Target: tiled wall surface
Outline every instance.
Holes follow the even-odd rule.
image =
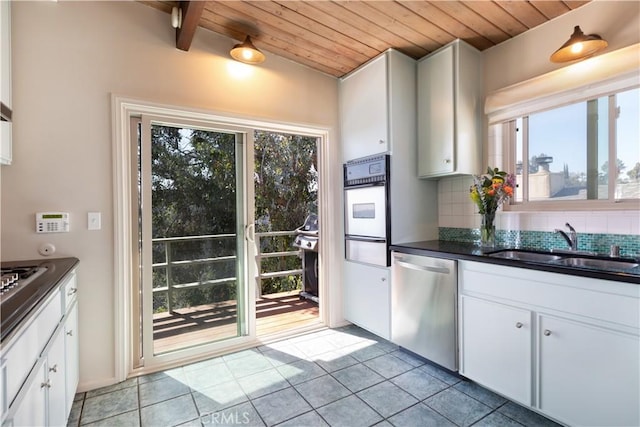
[[[607,251],[611,244],[617,244],[626,249],[623,253],[631,255],[640,254],[640,211],[549,211],[547,212],[498,212],[496,219],[497,239],[499,243],[527,247],[546,249],[553,247],[562,248],[566,243],[558,234],[554,233],[555,229],[565,229],[565,223],[569,223],[578,231],[581,243],[581,249],[600,252]],[[438,183],[439,215],[440,239],[472,241],[479,239],[480,216],[475,205],[469,198],[469,189],[473,179],[469,176],[442,178]]]

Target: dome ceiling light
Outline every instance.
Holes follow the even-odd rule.
[[[250,36],[247,35],[243,43],[237,44],[231,49],[230,54],[232,58],[243,63],[255,65],[264,62],[265,56],[259,49],[255,47],[251,41]]]
[[[552,54],[550,58],[551,62],[558,63],[568,62],[586,58],[606,48],[608,44],[606,40],[602,39],[599,35],[595,34],[585,35],[581,30],[579,26],[575,26],[574,31],[568,41]]]

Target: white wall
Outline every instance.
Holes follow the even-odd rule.
[[[1,254],[3,260],[38,259],[37,247],[44,242],[52,242],[57,248],[56,256],[74,256],[80,259],[79,271],[81,388],[97,387],[114,381],[114,263],[111,104],[111,93],[142,100],[290,123],[306,124],[331,128],[331,141],[337,141],[337,80],[267,53],[267,61],[259,67],[251,67],[252,74],[243,79],[233,77],[228,70],[228,51],[236,41],[199,29],[189,52],[175,49],[175,34],[168,15],[136,2],[13,2],[13,76],[14,112],[13,165],[2,167]],[[69,211],[72,219],[71,232],[66,234],[39,235],[34,232],[34,213],[46,210]],[[102,211],[102,231],[86,231],[88,211]],[[330,147],[330,160],[336,167],[330,185],[340,186],[339,147]],[[336,206],[340,206],[340,191],[334,191]],[[339,217],[332,223],[340,225]]]
[[[605,53],[640,42],[640,1],[604,1],[596,0],[577,9],[504,42],[483,52],[485,64],[485,93],[545,74],[565,65],[549,62],[549,56],[569,38],[576,24],[587,34],[597,33],[608,41],[609,45]],[[568,221],[580,232],[640,235],[640,223],[638,210],[618,211],[583,212],[569,211],[541,212],[519,212],[499,213],[496,225],[498,229],[541,231],[552,231],[563,226]],[[456,177],[439,181],[439,227],[479,228],[480,218],[474,204],[469,200],[468,193],[472,181],[470,177]],[[502,137],[494,133],[495,127],[486,132],[484,156],[488,165],[504,168],[502,153]]]
[[[569,39],[575,26],[579,25],[585,34],[598,34],[608,42],[608,48],[601,53],[610,52],[640,42],[640,1],[595,0],[579,8],[556,18],[491,48],[484,51],[485,67],[484,73],[486,93],[553,71],[566,65],[552,63],[549,59],[550,55]]]

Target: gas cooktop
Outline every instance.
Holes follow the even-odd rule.
[[[0,339],[3,343],[29,316],[50,293],[64,276],[74,268],[80,261],[76,258],[69,257],[41,260],[7,261],[1,263],[0,310]]]
[[[1,268],[1,277],[0,294],[3,300],[17,293],[25,286],[47,270],[45,267],[31,266],[26,266],[22,267]]]
[[[1,270],[0,295],[0,314],[2,325],[1,335],[3,339],[29,312],[46,294],[47,290],[39,278],[48,272],[49,268],[45,263],[37,263],[15,266],[2,266]]]

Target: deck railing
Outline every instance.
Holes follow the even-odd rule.
[[[262,281],[266,279],[289,276],[302,275],[303,269],[284,270],[264,273],[262,270],[262,260],[268,258],[298,256],[300,251],[298,249],[290,251],[276,252],[269,252],[263,253],[260,242],[262,238],[272,237],[291,236],[295,234],[295,231],[278,231],[276,232],[261,232],[255,233],[256,247],[256,260],[258,275],[256,278],[256,297],[259,298],[262,296]]]
[[[173,291],[177,289],[191,289],[232,282],[236,281],[236,277],[230,277],[185,283],[173,284],[173,268],[194,265],[206,265],[237,260],[235,255],[187,260],[173,260],[172,244],[198,241],[227,239],[236,238],[236,234],[219,234],[213,235],[190,236],[152,239],[152,244],[164,244],[165,261],[152,264],[153,270],[164,269],[165,273],[164,286],[152,287],[153,294],[166,293],[167,311],[172,312]],[[265,238],[295,235],[295,231],[279,231],[277,232],[267,232],[255,233],[256,257],[256,262],[258,274],[256,278],[257,297],[262,296],[262,281],[266,279],[296,275],[302,275],[303,269],[284,270],[269,272],[262,272],[262,260],[268,258],[298,256],[299,250],[276,252],[262,252],[261,239]]]

